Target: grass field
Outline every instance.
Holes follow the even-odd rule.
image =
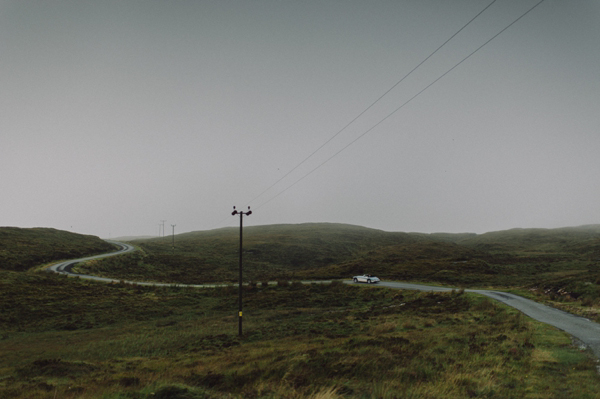
[[[344,277],[360,272],[375,272],[385,279],[411,280],[464,286],[503,286],[574,312],[593,314],[598,308],[598,228],[518,231],[473,235],[388,233],[356,226],[313,224],[296,226],[262,226],[248,229],[245,239],[245,279],[255,282],[244,289],[244,337],[237,336],[237,287],[205,289],[151,287],[122,284],[105,284],[36,271],[0,270],[0,399],[60,399],[333,398],[597,398],[600,386],[596,359],[573,344],[567,335],[486,298],[458,291],[437,294],[372,288],[363,285],[286,283],[288,279]],[[233,281],[237,278],[237,228],[177,235],[175,252],[167,239],[136,241],[141,251],[80,265],[81,271],[124,279],[193,283]],[[77,240],[73,240],[63,251],[75,250]],[[268,280],[281,280],[277,286],[262,284]]]
[[[237,289],[231,288],[192,290],[95,283],[54,275],[2,272],[0,306],[11,311],[2,314],[0,349],[0,398],[39,398],[249,398],[458,398],[475,397],[498,398],[595,398],[600,387],[595,360],[571,345],[570,339],[561,332],[531,321],[519,313],[485,299],[458,292],[438,294],[376,289],[363,286],[302,284],[246,288],[244,337],[237,337]]]

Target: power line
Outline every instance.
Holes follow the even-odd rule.
[[[258,209],[275,199],[296,185],[356,142],[374,129],[401,109],[432,86],[497,37],[521,19],[546,0],[540,0],[540,1],[476,49],[431,83],[370,128],[334,154],[311,170],[293,183],[263,203],[254,208]],[[497,1],[494,0],[481,11],[426,58],[364,110],[356,117],[296,166],[273,184],[257,196],[253,198],[250,202],[254,201],[259,198],[289,175],[299,167],[353,123],[391,91],[451,40],[492,5]],[[223,221],[218,223],[219,226]]]
[[[397,82],[381,95],[372,103],[326,141],[303,160],[283,176],[253,199],[249,201],[250,203],[261,197],[272,188],[288,176],[312,157],[335,138],[344,131],[382,99],[427,61],[443,47],[462,31],[498,0],[494,0],[485,7],[485,8],[472,18],[449,38],[405,75]]]
[[[540,1],[492,37],[440,76],[412,97],[406,101],[374,125],[341,149],[321,163],[283,190],[265,202],[264,202],[254,208],[258,209],[270,202],[303,180],[352,145],[370,132],[405,106],[451,72],[485,46],[524,17],[535,8],[546,0],[540,0]]]

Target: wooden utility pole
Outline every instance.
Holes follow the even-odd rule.
[[[239,311],[238,315],[239,325],[239,336],[242,337],[242,284],[243,280],[242,273],[242,262],[243,240],[243,215],[249,216],[253,213],[250,209],[250,206],[248,206],[248,211],[245,212],[241,211],[237,211],[234,205],[232,215],[240,214],[240,232],[239,255]]]
[[[172,243],[173,255],[175,251],[175,245],[174,230],[176,225],[171,225],[172,227]]]

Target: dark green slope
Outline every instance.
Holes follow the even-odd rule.
[[[491,232],[483,234],[466,237],[455,242],[471,248],[479,248],[487,250],[543,252],[552,251],[564,251],[569,252],[577,248],[581,248],[587,245],[592,245],[597,244],[600,237],[600,225],[589,225],[585,226],[552,229],[519,229],[519,228],[502,231]]]
[[[243,231],[245,260],[248,264],[269,264],[277,267],[295,269],[304,269],[318,267],[351,259],[364,252],[380,246],[390,246],[432,240],[425,235],[413,233],[392,233],[358,226],[328,223],[307,223],[295,225],[274,225],[245,227]],[[176,236],[176,254],[202,257],[206,259],[217,258],[235,263],[238,257],[239,241],[239,228],[227,228],[217,230],[188,233]],[[172,248],[171,237],[135,242],[151,254],[168,253]]]
[[[244,228],[244,276],[248,279],[257,281],[302,277],[307,270],[318,270],[328,266],[349,261],[382,246],[393,246],[432,241],[427,235],[415,233],[395,233],[351,225],[328,223],[306,223],[294,225],[290,224],[259,226],[248,226]],[[179,234],[175,238],[175,251],[172,245],[172,237],[132,241],[143,250],[139,253],[82,266],[80,272],[103,275],[116,278],[149,280],[169,282],[196,283],[237,280],[238,272],[239,228],[235,227]]]
[[[94,236],[77,234],[50,228],[34,228],[0,227],[0,269],[14,271],[24,271],[38,265],[64,259],[69,259],[108,252],[115,250],[114,246]]]
[[[385,279],[429,281],[438,283],[468,286],[481,285],[513,285],[519,282],[527,284],[567,271],[579,273],[594,268],[600,257],[600,226],[585,226],[578,228],[550,229],[515,229],[484,234],[464,233],[459,234],[445,233],[432,234],[391,232],[351,225],[328,223],[305,223],[244,227],[244,278],[248,281],[261,281],[279,279],[312,279],[349,278],[353,275],[363,273],[377,274]],[[175,250],[172,245],[172,237],[134,241],[143,251],[121,257],[99,261],[82,267],[82,272],[126,279],[186,283],[237,281],[238,272],[239,227],[210,230],[175,235]]]

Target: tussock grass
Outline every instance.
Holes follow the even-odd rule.
[[[346,277],[366,271],[393,278],[462,285],[529,285],[529,295],[547,298],[557,305],[590,312],[600,305],[600,268],[597,264],[598,228],[547,230],[520,230],[474,235],[388,233],[354,226],[311,224],[297,226],[262,226],[248,229],[245,241],[245,276],[253,281],[279,280],[278,285],[254,284],[244,288],[244,337],[237,337],[237,289],[232,287],[197,290],[185,288],[161,288],[119,284],[105,285],[56,275],[0,271],[0,398],[13,399],[81,398],[85,399],[228,398],[595,398],[600,387],[595,360],[571,344],[569,337],[486,298],[459,291],[444,293],[396,291],[335,283],[327,285],[288,284],[288,279]],[[125,279],[196,283],[237,279],[237,228],[180,235],[175,256],[168,239],[139,242],[144,251],[82,265],[80,270]]]
[[[46,275],[39,276],[4,272],[2,280],[11,280],[14,289],[0,298],[3,310],[7,303],[21,302],[21,319],[2,319],[5,333],[0,342],[0,397],[9,399],[100,398],[107,399],[212,398],[466,398],[594,397],[600,386],[593,359],[573,346],[563,333],[534,322],[515,311],[479,297],[460,292],[428,293],[386,290],[340,284],[248,287],[245,292],[244,338],[237,337],[237,290],[226,288],[200,290],[140,287],[121,284],[105,285]],[[78,309],[91,324],[73,322],[73,329],[65,329],[62,322],[71,309]],[[63,312],[39,312],[42,303]]]

